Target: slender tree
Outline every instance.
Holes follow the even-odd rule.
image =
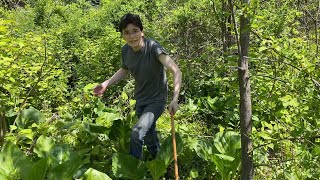
[[[249,74],[248,61],[248,57],[250,34],[250,20],[248,15],[247,17],[247,12],[243,12],[240,18],[240,41],[239,39],[237,27],[232,0],[229,0],[229,5],[232,12],[232,18],[235,29],[236,39],[237,41],[239,58],[238,63],[238,76],[239,80],[240,100],[240,108],[241,140],[242,159],[241,172],[241,180],[253,180],[253,163],[252,142],[250,138],[252,130],[252,117],[251,96],[251,92]],[[250,0],[243,0],[242,3],[249,6],[250,4]]]
[[[253,173],[252,146],[252,142],[250,138],[252,130],[252,116],[251,99],[250,78],[249,80],[248,56],[250,33],[249,28],[250,30],[250,21],[249,17],[245,15],[247,13],[243,13],[240,18],[240,54],[238,62],[239,89],[240,91],[240,110],[241,132],[242,159],[242,164],[241,179],[246,180],[253,179]],[[243,0],[244,4],[250,5],[250,0]]]

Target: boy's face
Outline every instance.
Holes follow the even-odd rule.
[[[128,24],[126,28],[122,30],[122,35],[125,40],[130,47],[134,50],[138,50],[142,48],[143,46],[143,31],[140,30],[139,27],[136,26],[132,24]]]

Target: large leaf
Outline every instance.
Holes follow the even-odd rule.
[[[122,119],[120,115],[115,113],[103,112],[102,112],[96,120],[96,123],[100,125],[106,126],[107,127],[111,127],[113,123],[113,121],[117,120]]]
[[[39,157],[46,157],[49,153],[50,155],[51,150],[53,149],[55,144],[53,139],[45,136],[41,135],[38,139],[36,143],[36,145],[34,151]]]
[[[229,179],[236,174],[237,169],[239,168],[240,162],[241,137],[239,136],[241,135],[236,132],[229,131],[225,132],[220,132],[215,135],[214,140],[214,146],[216,147],[216,151],[218,151],[218,153],[213,154],[212,159],[213,162],[216,166],[221,176],[225,179]]]
[[[54,167],[50,173],[48,178],[54,180],[69,180],[73,179],[74,174],[78,171],[80,167],[84,165],[88,161],[85,159],[83,159],[83,153],[74,152],[70,154],[66,161],[59,163],[55,168]],[[63,160],[64,160],[63,154],[61,154],[62,156],[59,155],[58,159]]]
[[[38,110],[32,107],[28,108],[30,109],[24,109],[21,113],[17,118],[16,121],[17,125],[21,128],[26,128],[34,123],[36,123],[43,122],[45,119],[44,115]]]
[[[106,174],[96,170],[92,168],[90,168],[84,173],[83,180],[111,180],[111,178],[107,175]]]
[[[155,180],[159,179],[166,173],[167,167],[165,164],[166,163],[162,160],[155,159],[151,161],[148,161],[146,164],[154,180],[155,178]]]
[[[166,166],[168,166],[173,160],[173,149],[172,140],[172,136],[168,136],[165,140],[161,147],[159,152],[157,154],[156,159],[164,161]],[[177,154],[179,154],[183,149],[183,143],[181,138],[179,134],[180,133],[176,133],[176,140]]]
[[[194,140],[194,143],[193,148],[198,156],[204,160],[206,161],[210,161],[211,159],[211,157],[213,153],[213,147],[212,143],[206,140]]]
[[[27,180],[44,179],[46,173],[47,167],[47,158],[42,158],[44,159],[41,159],[32,166],[31,171],[30,171],[25,179]]]
[[[124,154],[114,154],[112,158],[112,170],[115,177],[120,178],[127,178],[137,180],[143,179],[147,171],[147,169],[144,163],[141,161],[135,158],[130,155]]]
[[[62,145],[56,146],[52,149],[51,154],[52,157],[56,160],[58,164],[60,164],[64,162],[69,160],[71,157],[72,151],[70,147],[68,145],[64,144]]]
[[[90,123],[85,123],[84,126],[85,130],[90,133],[106,134],[109,134],[110,128],[103,126]]]
[[[118,141],[120,146],[121,147],[120,152],[127,152],[129,148],[129,144],[131,129],[129,125],[129,124],[122,120],[116,120],[118,121],[114,121],[112,126],[110,129],[109,138],[114,141]]]
[[[228,155],[232,156],[235,155],[236,151],[241,148],[241,143],[240,134],[235,132],[229,131],[225,132],[220,132],[215,135],[214,140],[214,145],[219,152],[219,153]]]
[[[25,154],[14,144],[9,141],[2,147],[2,149],[0,155],[0,177],[4,177],[4,179],[12,179],[12,177],[21,176],[19,177],[25,179],[27,176],[33,164]]]

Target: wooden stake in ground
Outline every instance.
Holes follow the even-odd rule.
[[[174,161],[175,175],[175,179],[177,180],[179,179],[178,170],[177,156],[176,141],[175,134],[174,119],[174,115],[173,113],[169,113],[171,114],[171,124],[172,130],[171,128],[172,135],[173,151]]]

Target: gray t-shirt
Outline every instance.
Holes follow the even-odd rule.
[[[127,44],[122,47],[122,68],[128,70],[135,80],[135,98],[138,106],[149,104],[155,102],[166,102],[168,90],[165,69],[161,62],[159,61],[158,56],[161,54],[167,54],[160,44],[150,39],[144,39],[145,46],[135,53],[131,47]]]

